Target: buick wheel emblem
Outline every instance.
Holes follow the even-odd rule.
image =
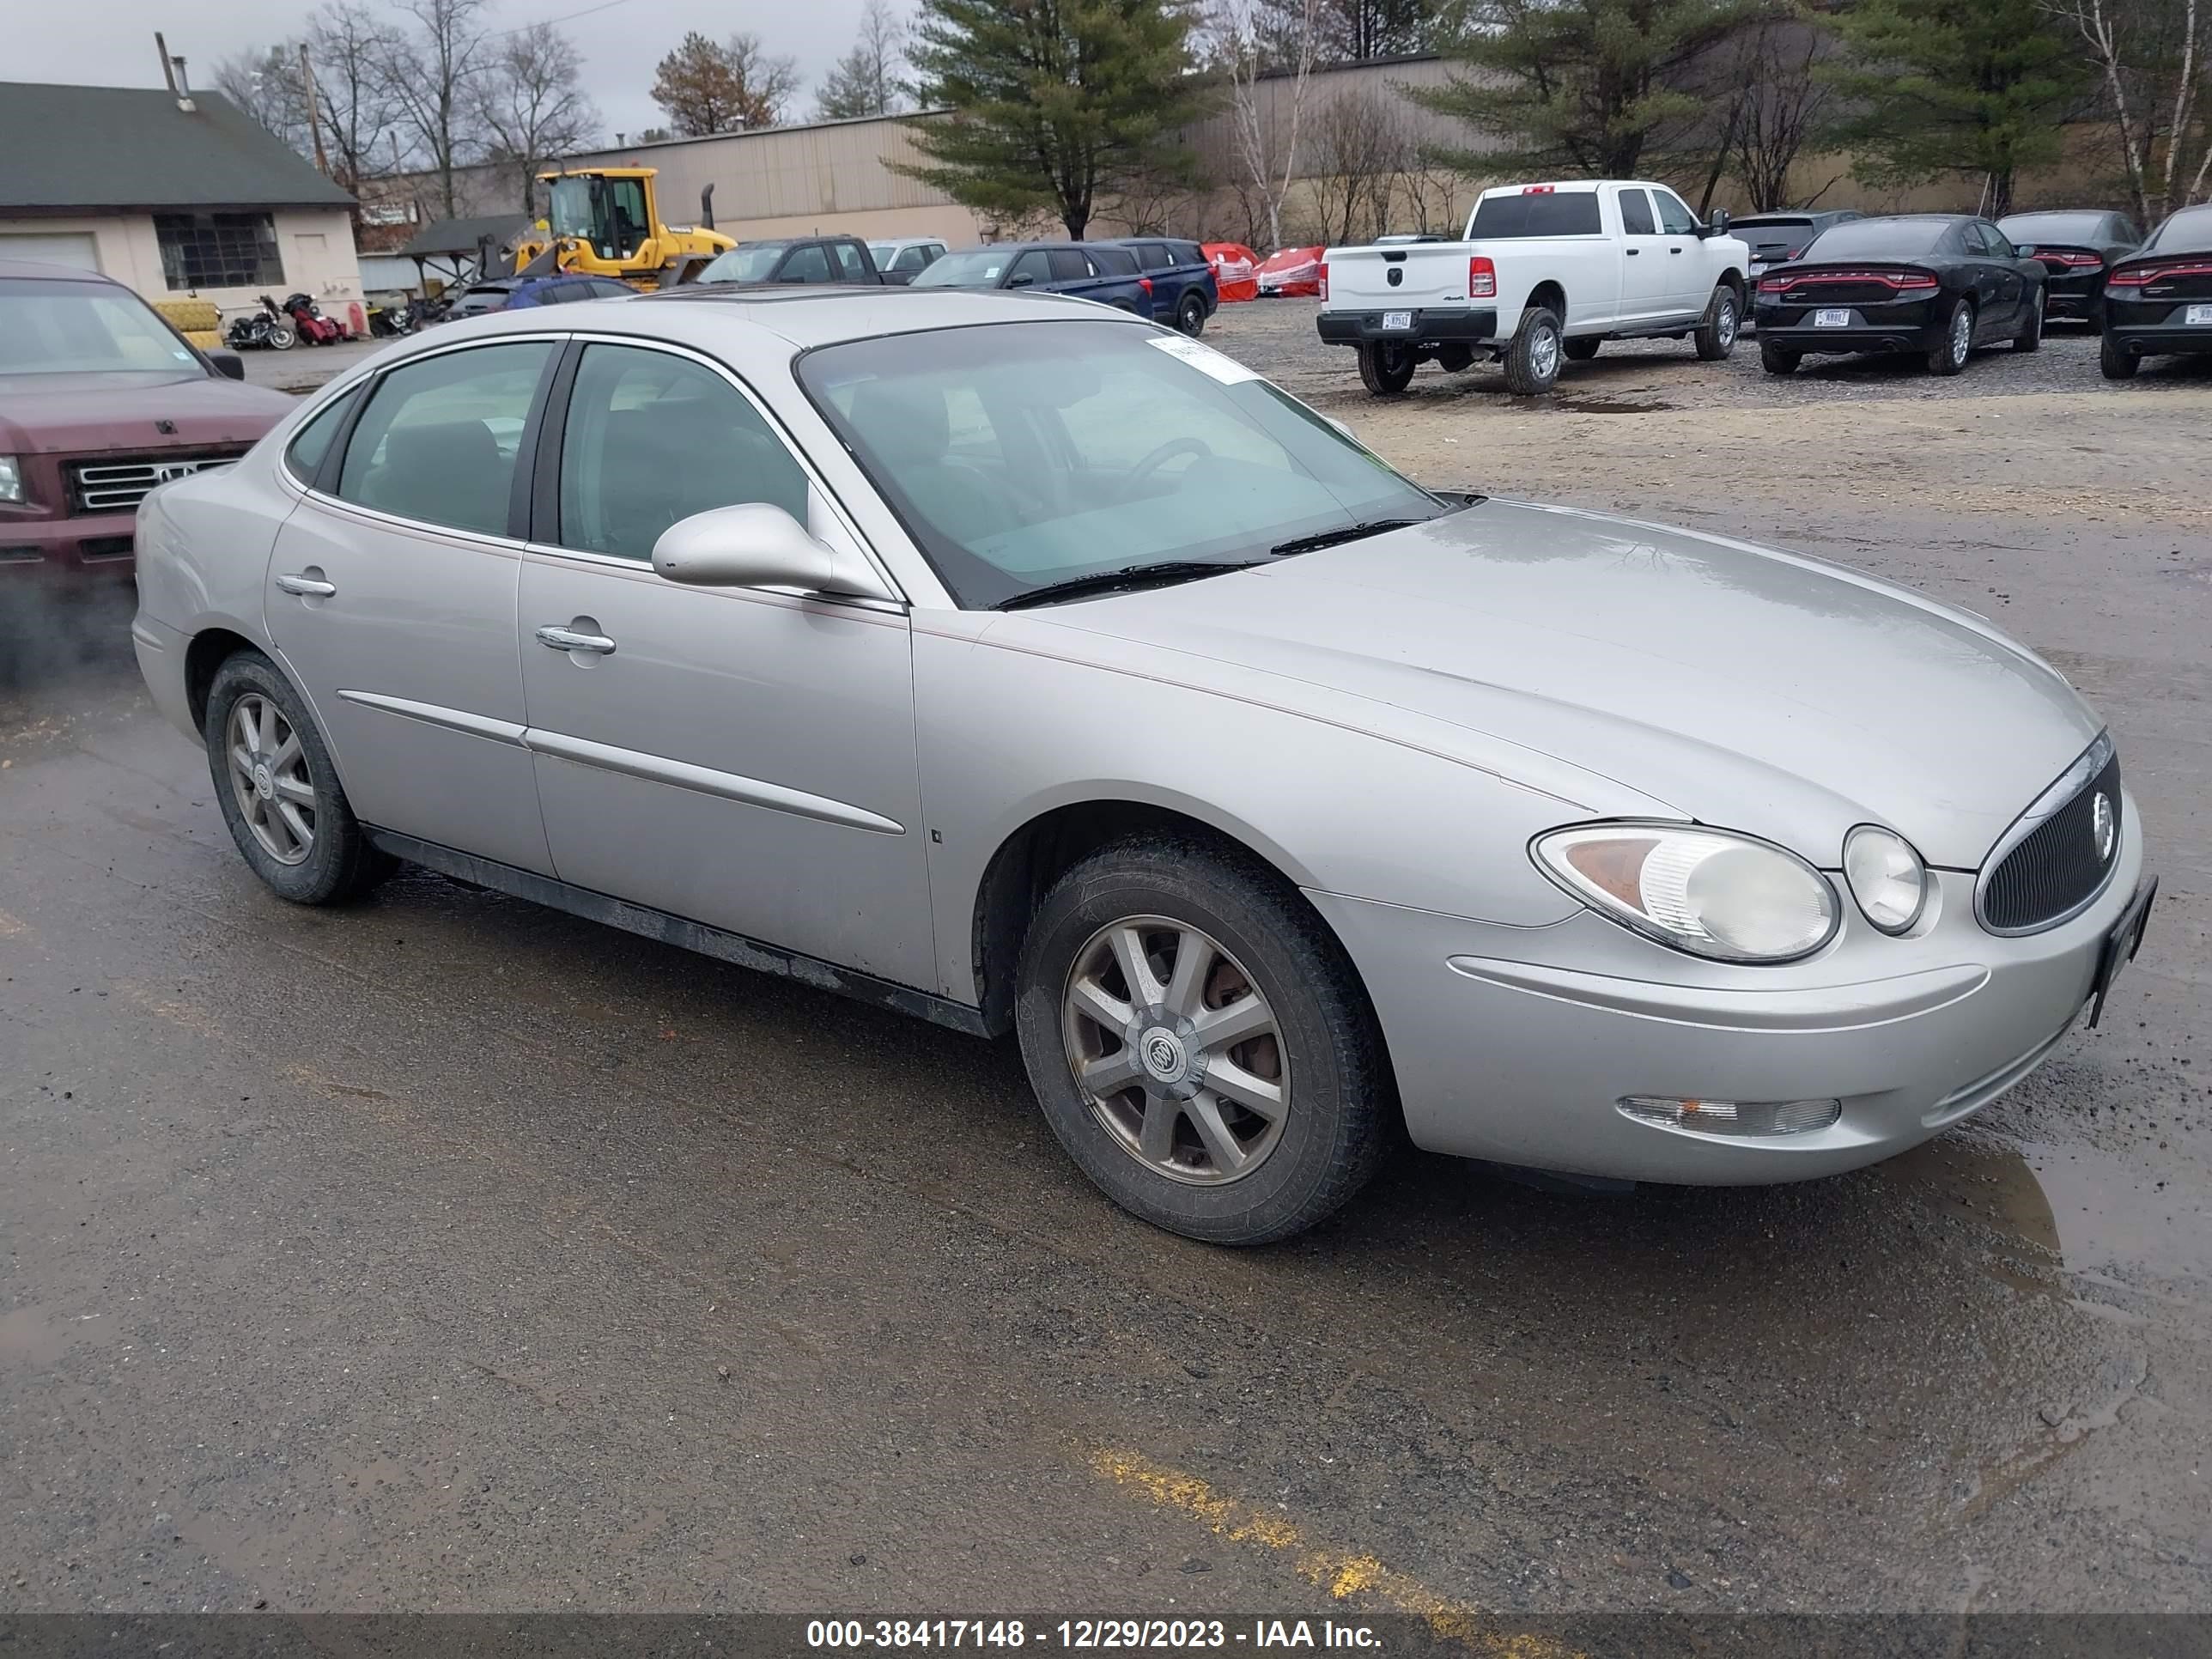
[[[2109,860],[2115,849],[2117,840],[2116,816],[2111,797],[2100,791],[2094,799],[2092,811],[2092,835],[2097,857],[2100,863]]]

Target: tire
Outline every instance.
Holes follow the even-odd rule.
[[[1403,392],[1412,379],[1416,364],[1409,347],[1374,343],[1363,343],[1357,349],[1361,378],[1370,392],[1378,396],[1394,396]]]
[[[1016,1027],[1027,1072],[1048,1125],[1084,1173],[1119,1205],[1152,1224],[1192,1238],[1226,1245],[1261,1245],[1306,1231],[1340,1207],[1370,1180],[1392,1141],[1396,1099],[1381,1032],[1352,967],[1335,939],[1289,887],[1262,865],[1200,839],[1146,836],[1105,848],[1069,870],[1046,895],[1027,932],[1018,967]],[[1269,1020],[1264,1034],[1207,1057],[1170,1003],[1206,1013],[1254,999]],[[1127,924],[1143,945],[1154,1012],[1110,1027],[1082,1010],[1136,1003],[1114,942]],[[1277,1088],[1278,1118],[1253,1115],[1199,1080],[1231,1055],[1242,1084]],[[1123,1054],[1134,1081],[1086,1091],[1075,1073],[1085,1057],[1105,1066]],[[1194,983],[1196,1000],[1177,996],[1172,967],[1191,948],[1212,964]],[[1237,1174],[1212,1148],[1226,1137],[1249,1165]],[[1103,1002],[1073,994],[1084,984],[1104,993]],[[1164,1070],[1144,1069],[1140,1047]],[[1212,1130],[1200,1133],[1199,1114],[1211,1114]]]
[[[1504,360],[1504,377],[1509,391],[1518,397],[1547,394],[1556,386],[1564,356],[1560,319],[1548,308],[1533,307],[1524,311]]]
[[[1760,344],[1761,366],[1768,374],[1785,376],[1794,374],[1801,363],[1802,354],[1763,340]]]
[[[307,905],[335,904],[362,894],[396,867],[396,861],[374,847],[349,809],[325,744],[301,696],[271,662],[258,652],[240,651],[221,665],[211,684],[202,730],[219,807],[246,862],[271,890],[289,902]],[[252,768],[234,764],[234,714],[244,704],[247,711],[240,717],[262,740]],[[298,842],[298,833],[281,814],[288,803],[298,808],[311,833],[301,857],[283,856],[285,842]],[[280,792],[285,782],[298,787],[303,781],[313,799],[286,802]],[[256,801],[262,830],[248,817],[249,801]],[[272,733],[265,720],[272,708],[281,724]]]
[[[1182,333],[1191,337],[1198,337],[1203,332],[1207,315],[1203,295],[1194,291],[1187,291],[1178,304],[1176,319],[1176,325]]]
[[[1945,317],[1942,340],[1926,352],[1929,372],[1938,376],[1951,376],[1960,373],[1971,356],[1975,313],[1971,304],[1963,299],[1955,301]]]
[[[2039,349],[2045,331],[2046,297],[2044,289],[2039,285],[2030,312],[2030,318],[2013,343],[2014,351],[2032,354]]]
[[[290,350],[298,342],[296,332],[289,325],[272,325],[266,337],[266,345],[276,350]]]
[[[2133,379],[2141,367],[2141,358],[2116,343],[2107,333],[2100,340],[2100,365],[2103,378],[2114,381]]]
[[[1692,336],[1698,359],[1706,362],[1725,361],[1731,356],[1741,331],[1741,300],[1733,285],[1723,282],[1713,292],[1704,316]]]
[[[1562,347],[1567,360],[1577,362],[1586,362],[1594,359],[1599,353],[1602,340],[1598,336],[1563,339]]]

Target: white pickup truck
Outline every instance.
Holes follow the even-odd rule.
[[[1647,181],[1583,181],[1515,185],[1486,191],[1475,204],[1462,241],[1393,243],[1327,249],[1321,269],[1320,338],[1358,348],[1362,381],[1377,396],[1401,392],[1421,362],[1435,360],[1449,371],[1467,368],[1482,351],[1503,362],[1509,390],[1525,396],[1551,390],[1565,360],[1588,361],[1606,339],[1694,336],[1700,359],[1722,360],[1732,352],[1745,311],[1749,249],[1729,233],[1725,212],[1702,224],[1668,186]]]

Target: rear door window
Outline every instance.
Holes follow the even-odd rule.
[[[1640,189],[1621,191],[1620,199],[1625,234],[1632,235],[1650,235],[1656,234],[1656,226],[1646,191]]]
[[[839,242],[830,245],[839,268],[841,278],[846,282],[864,283],[870,279],[871,273],[857,244],[848,242]]]
[[[1094,268],[1082,250],[1066,248],[1050,250],[1049,254],[1052,278],[1055,281],[1073,281],[1085,279],[1093,274]]]
[[[336,493],[344,501],[406,519],[487,536],[507,534],[511,487],[532,401],[556,348],[550,341],[526,341],[483,346],[420,359],[393,368],[378,381],[349,442]]]

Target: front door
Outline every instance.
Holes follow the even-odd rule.
[[[1668,239],[1661,237],[1647,191],[1640,187],[1621,189],[1619,195],[1624,235],[1620,321],[1636,322],[1665,315],[1669,311]]]
[[[538,788],[556,872],[565,881],[910,986],[935,986],[915,735],[910,642],[905,615],[890,608],[758,590],[684,586],[662,579],[650,563],[653,542],[673,522],[713,507],[755,501],[781,506],[823,535],[845,534],[779,434],[729,374],[695,357],[642,345],[595,342],[584,345],[558,428],[558,499],[545,496],[521,575],[520,650]]]
[[[1697,220],[1684,204],[1669,190],[1656,186],[1651,191],[1664,251],[1659,257],[1665,272],[1665,311],[1676,317],[1701,315],[1710,299],[1713,283],[1708,279]]]
[[[355,813],[364,822],[543,873],[550,869],[530,758],[521,744],[525,721],[522,674],[513,647],[522,543],[513,487],[534,397],[558,347],[533,339],[485,345],[410,359],[374,383],[327,490],[310,493],[280,530],[270,563],[264,609],[273,644],[311,700]]]

